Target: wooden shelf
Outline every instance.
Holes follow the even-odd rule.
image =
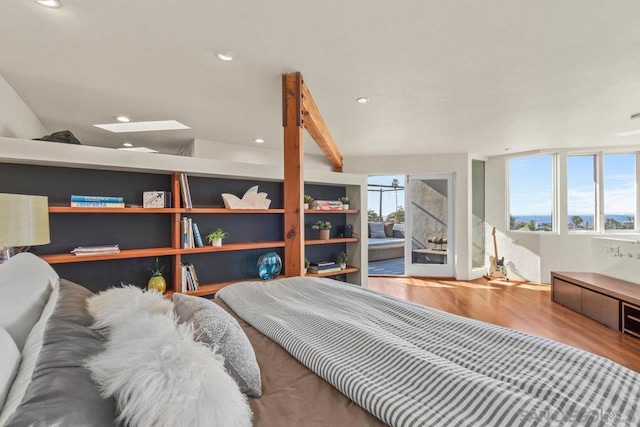
[[[322,277],[340,275],[349,273],[358,272],[359,268],[351,266],[347,266],[347,268],[339,271],[334,271],[326,273],[311,273],[309,272],[305,274],[305,277]]]
[[[71,207],[63,206],[52,206],[48,208],[50,213],[95,213],[146,214],[167,214],[176,213],[199,214],[280,214],[284,213],[284,209],[244,209],[208,208],[204,207],[188,209],[184,208],[148,208],[136,207],[114,208]],[[339,212],[344,213],[347,211],[340,211]]]
[[[259,249],[281,247],[285,245],[284,241],[259,241],[257,242],[235,243],[225,243],[221,246],[212,246],[210,245],[202,247],[185,249],[179,249],[177,253],[183,254],[202,253],[219,252],[234,251],[250,249]]]
[[[223,282],[201,285],[198,290],[192,291],[186,291],[185,293],[190,295],[199,296],[203,296],[215,294],[216,292],[225,287],[238,283],[248,281],[269,282],[259,278],[258,276],[254,278],[250,278],[239,280]],[[280,279],[284,278],[284,275],[280,275],[275,278]]]
[[[360,240],[355,237],[348,238],[340,237],[335,238],[325,239],[305,239],[305,245],[324,245],[328,244],[347,243],[356,242]]]
[[[170,247],[164,247],[162,248],[139,249],[127,250],[123,250],[118,253],[94,255],[89,255],[79,256],[72,254],[54,254],[41,256],[41,258],[51,264],[75,263],[80,262],[99,261],[121,259],[151,257],[173,255],[180,253],[181,249],[177,249]]]
[[[306,214],[355,214],[359,213],[359,210],[352,209],[346,210],[325,210],[313,209],[304,210],[305,215]]]
[[[89,213],[128,214],[165,214],[178,213],[183,211],[183,209],[173,208],[144,208],[138,207],[134,208],[130,207],[120,208],[105,208],[75,207],[49,206],[49,213],[73,213],[82,214]]]
[[[182,208],[178,210],[180,213],[201,214],[280,214],[284,213],[284,209],[279,208],[269,209],[231,209],[216,207],[197,207],[190,209]]]

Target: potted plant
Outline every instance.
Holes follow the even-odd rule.
[[[304,196],[303,194],[304,209],[307,210],[309,209],[310,205],[310,203],[314,201],[313,197],[312,197],[309,195],[305,194]]]
[[[348,210],[349,208],[350,200],[347,196],[343,196],[338,199],[342,204],[343,211],[344,210]]]
[[[162,274],[165,267],[165,265],[160,266],[158,258],[156,256],[154,268],[148,268],[152,273],[152,275],[148,282],[148,290],[153,290],[162,293],[166,290],[166,283],[165,279]]]
[[[313,226],[312,224],[312,229],[317,230],[319,235],[319,239],[326,240],[330,239],[330,235],[331,223],[328,221],[318,220]]]
[[[338,263],[341,269],[346,269],[348,258],[347,254],[343,251],[341,252],[339,252],[336,257],[336,263]]]
[[[305,257],[304,262],[304,274],[306,274],[308,269],[310,265],[310,261]]]
[[[207,240],[213,245],[211,246],[221,246],[222,244],[222,239],[226,238],[229,234],[222,229],[221,228],[217,228],[216,230],[206,236]]]

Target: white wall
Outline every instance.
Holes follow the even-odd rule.
[[[345,158],[343,170],[348,173],[371,175],[383,175],[429,173],[437,174],[456,173],[455,204],[455,225],[456,233],[455,244],[456,268],[455,275],[458,280],[466,280],[478,277],[478,273],[472,272],[471,267],[471,160],[468,154],[441,154],[437,155],[367,157]]]
[[[238,144],[232,144],[201,139],[195,139],[185,151],[185,155],[193,157],[214,159],[224,161],[277,166],[282,169],[284,163],[284,159],[283,150],[264,147]],[[331,165],[324,155],[317,155],[305,154],[304,159],[304,169],[309,169],[332,170]]]
[[[602,273],[622,279],[640,283],[640,259],[627,257],[627,253],[640,254],[640,245],[631,243],[640,238],[638,233],[569,233],[565,224],[561,220],[558,233],[546,233],[514,232],[508,231],[507,180],[508,182],[507,168],[508,156],[491,157],[486,163],[486,189],[487,255],[493,255],[493,244],[491,238],[492,227],[496,226],[499,253],[500,257],[504,256],[508,267],[509,276],[537,282],[550,283],[550,271],[578,271]],[[560,176],[558,193],[559,217],[566,218],[566,189],[564,160],[567,152],[560,152],[558,172]],[[624,252],[624,257],[615,257],[604,253],[604,245],[615,244]]]
[[[0,136],[30,139],[41,137],[49,133],[38,119],[15,91],[0,74]]]

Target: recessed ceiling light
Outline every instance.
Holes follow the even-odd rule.
[[[122,144],[124,147],[133,147],[133,144],[129,142],[126,142]]]
[[[92,125],[94,126],[114,133],[137,132],[152,131],[175,130],[189,129],[191,128],[175,120],[169,120],[165,121],[152,121],[140,122],[120,123],[100,124]]]
[[[130,118],[126,116],[120,115],[122,116],[117,116],[116,119],[119,122],[126,123],[130,122]]]
[[[144,147],[131,147],[129,148],[118,148],[118,150],[129,151],[137,152],[150,153],[158,153],[158,151]]]
[[[635,130],[631,131],[618,133],[615,135],[618,137],[623,137],[627,136],[640,135],[640,130]]]
[[[217,58],[223,61],[232,61],[235,59],[235,55],[232,52],[228,51],[220,51],[216,53]]]
[[[37,3],[43,6],[51,8],[58,8],[61,6],[58,0],[35,0]]]
[[[357,98],[356,101],[361,104],[365,104],[370,102],[369,98],[363,97],[359,97],[361,98]]]
[[[260,143],[260,144],[265,142],[264,139],[260,138],[258,138],[253,141],[256,143]]]

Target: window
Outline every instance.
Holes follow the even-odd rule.
[[[604,156],[604,226],[605,230],[635,230],[636,198],[636,191],[635,187],[636,179],[636,154],[610,154]]]
[[[509,198],[510,230],[531,231],[551,231],[555,228],[553,214],[554,208],[553,186],[554,178],[554,155],[541,155],[526,157],[514,158],[509,160]]]
[[[569,230],[596,230],[597,218],[597,200],[596,185],[597,182],[596,155],[570,155],[567,159],[567,226]]]

